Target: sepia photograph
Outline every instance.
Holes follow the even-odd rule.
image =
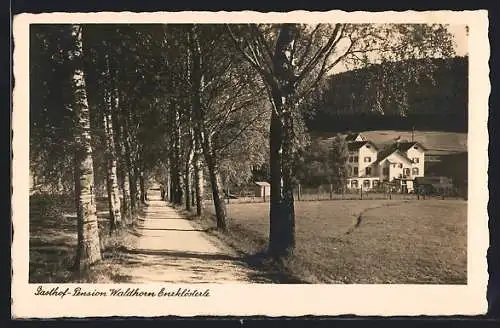
[[[404,285],[464,287],[471,283],[470,224],[488,225],[481,208],[474,224],[470,222],[471,198],[484,196],[468,186],[475,159],[470,156],[471,141],[471,128],[486,134],[486,126],[471,125],[471,111],[487,113],[487,108],[470,108],[470,25],[466,21],[351,21],[343,19],[322,22],[281,20],[237,22],[103,21],[32,22],[25,27],[29,33],[24,101],[28,105],[27,150],[27,217],[16,217],[27,229],[27,282],[34,296],[90,296],[123,297],[160,296],[209,296],[213,284],[287,285],[291,289],[306,285]],[[178,286],[150,291],[141,288],[144,284]],[[487,154],[479,153],[478,166]],[[113,287],[97,289],[102,283]]]

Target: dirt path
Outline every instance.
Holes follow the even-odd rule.
[[[271,282],[257,271],[247,266],[245,262],[229,249],[210,240],[207,234],[187,218],[161,200],[159,194],[152,193],[148,206],[137,230],[140,236],[136,248],[123,250],[120,272],[124,282],[135,283],[267,283]]]

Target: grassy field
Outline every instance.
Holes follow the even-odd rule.
[[[125,244],[132,244],[136,241],[127,228],[121,233],[109,237],[109,224],[106,199],[96,199],[103,257],[108,260],[94,266],[83,277],[73,270],[76,253],[77,237],[77,224],[73,198],[67,196],[31,195],[30,200],[30,221],[29,228],[30,232],[29,249],[29,283],[36,283],[97,282],[101,283],[119,281],[120,277],[118,273],[114,271],[113,262],[118,253],[117,246]]]
[[[296,250],[293,258],[284,265],[290,274],[311,283],[367,283],[466,284],[467,236],[467,219],[466,202],[457,200],[422,200],[418,201],[384,200],[347,200],[343,201],[296,202]],[[261,252],[266,248],[269,228],[268,215],[269,211],[267,202],[252,204],[229,204],[228,209],[230,231],[220,237],[234,247],[245,253],[250,254]]]

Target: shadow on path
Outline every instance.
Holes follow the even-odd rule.
[[[146,255],[169,256],[179,258],[191,258],[205,260],[211,260],[232,261],[242,261],[242,259],[230,255],[224,254],[201,253],[191,252],[161,251],[153,250],[135,249],[133,250],[126,250],[126,252],[131,254]]]
[[[169,206],[154,195],[153,191],[148,205],[144,210],[142,217],[133,234],[139,237],[137,245],[133,249],[123,247],[119,249],[120,256],[112,261],[118,266],[117,282],[140,283],[224,283],[303,283],[295,279],[291,279],[281,272],[266,271],[259,268],[259,264],[254,257],[241,256],[233,250],[222,244],[215,241],[208,236],[207,229],[200,228],[185,214]]]

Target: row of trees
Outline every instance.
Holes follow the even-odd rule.
[[[347,175],[347,161],[349,154],[346,140],[342,135],[338,134],[330,140],[326,139],[317,138],[312,141],[300,152],[300,156],[296,163],[296,175],[297,183],[302,182],[303,187],[317,187],[324,184],[330,184],[332,189],[337,191],[346,187]]]
[[[453,50],[451,37],[442,25],[317,24],[255,24],[221,25],[186,24],[182,25],[68,25],[32,26],[31,69],[31,169],[37,175],[66,186],[71,191],[73,181],[78,207],[78,264],[82,269],[101,258],[95,204],[95,185],[105,184],[108,195],[111,231],[117,231],[125,223],[133,222],[140,201],[145,201],[148,176],[155,176],[167,181],[169,200],[175,204],[184,204],[188,211],[194,205],[197,215],[202,215],[205,181],[208,180],[219,229],[228,229],[220,179],[235,181],[249,179],[254,168],[268,162],[271,182],[269,254],[275,257],[287,256],[293,251],[295,224],[293,190],[295,185],[297,164],[308,140],[302,114],[311,106],[312,96],[329,72],[342,61],[357,66],[375,62],[451,55]],[[427,65],[415,65],[405,77],[429,71]],[[373,79],[379,84],[385,83],[384,79]]]

